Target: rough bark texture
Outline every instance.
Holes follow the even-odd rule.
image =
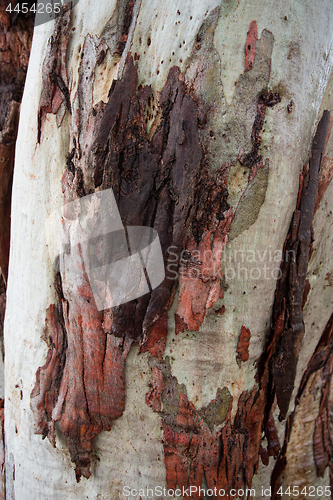
[[[179,330],[199,330],[206,313],[223,295],[220,271],[221,254],[234,214],[227,204],[227,187],[228,164],[215,171],[210,168],[205,153],[204,141],[199,136],[200,129],[205,132],[208,109],[185,82],[177,66],[171,69],[158,101],[154,105],[150,86],[138,87],[137,69],[130,53],[126,60],[122,78],[112,83],[107,104],[100,102],[94,108],[89,106],[92,93],[92,83],[88,77],[80,80],[78,94],[82,109],[71,134],[71,148],[63,181],[65,203],[98,190],[112,187],[124,226],[151,226],[158,231],[162,247],[166,271],[165,281],[150,294],[101,314],[96,310],[87,278],[78,288],[65,277],[57,281],[60,291],[58,309],[61,319],[54,315],[55,307],[50,305],[48,324],[50,338],[56,337],[58,342],[52,342],[46,365],[38,371],[36,385],[31,397],[37,420],[36,432],[49,436],[55,446],[54,421],[60,420],[76,469],[77,478],[90,476],[89,457],[95,437],[102,430],[109,430],[111,421],[122,414],[125,402],[123,363],[133,340],[147,341],[156,322],[172,303],[179,271],[180,284],[176,323]],[[65,63],[70,13],[69,7],[56,22],[54,34],[50,39],[43,67],[43,88],[40,103],[38,140],[43,141],[43,124],[47,113],[57,114],[63,102],[70,111]],[[252,150],[238,159],[249,169],[248,186],[255,181],[258,172],[265,168],[260,153],[261,135],[266,109],[280,102],[279,94],[270,92],[259,96],[251,138]],[[260,427],[258,417],[263,407],[264,392],[253,407],[252,396],[246,393],[240,403],[244,422],[235,426],[251,426],[253,412],[257,428],[254,449],[259,450]],[[105,405],[89,402],[88,386],[94,387],[94,394],[105,391],[97,373],[103,377],[108,370],[104,363],[107,356],[114,360],[109,369],[113,380]],[[87,37],[80,66],[86,71],[103,60],[106,44],[102,39],[92,61],[93,41]],[[247,484],[256,468],[255,452],[249,451],[244,463],[237,466],[237,473],[247,468]],[[151,119],[150,106],[156,117],[149,135],[147,135],[147,121]],[[93,355],[93,338],[97,338],[103,352]],[[68,373],[75,372],[76,384],[69,384]],[[111,314],[109,332],[102,329]],[[240,211],[248,193],[249,187],[240,203]],[[77,265],[80,255],[73,257],[73,265]],[[216,433],[214,445],[217,451],[218,437]],[[164,337],[155,339],[157,344]],[[264,199],[264,191],[258,210]],[[239,358],[245,360],[245,352]],[[205,25],[199,32],[204,33]],[[248,442],[245,447],[252,449]]]
[[[83,11],[72,11],[69,4],[44,37],[45,46],[36,52],[39,58],[39,86],[29,108],[29,134],[20,126],[22,140],[17,181],[15,227],[27,235],[27,255],[36,268],[33,273],[18,248],[18,233],[12,247],[16,267],[9,272],[14,284],[37,289],[35,303],[27,296],[18,315],[17,294],[12,292],[8,328],[30,360],[36,349],[39,355],[27,364],[11,350],[13,367],[7,378],[9,450],[6,466],[10,499],[31,492],[38,498],[99,496],[122,499],[121,487],[135,477],[144,484],[164,482],[168,488],[207,487],[225,491],[216,497],[232,499],[231,489],[251,488],[266,469],[274,496],[290,475],[296,423],[305,413],[316,387],[321,396],[311,407],[311,454],[318,478],[326,478],[332,452],[330,412],[332,318],[317,345],[302,355],[307,306],[313,299],[316,276],[322,276],[322,262],[306,276],[309,261],[319,247],[311,232],[314,214],[321,214],[332,187],[332,153],[324,149],[332,125],[325,111],[310,147],[316,116],[305,117],[304,133],[297,128],[304,105],[302,92],[296,94],[296,70],[308,74],[299,62],[303,48],[295,42],[295,26],[277,4],[280,32],[273,23],[245,15],[246,25],[242,27],[242,69],[232,82],[232,99],[226,78],[227,24],[245,3],[215,5],[214,1],[196,5],[196,18],[182,6],[159,15],[148,2],[118,1],[102,17],[98,28],[82,21]],[[55,207],[112,188],[123,225],[154,227],[161,241],[166,275],[162,284],[142,297],[109,310],[97,311],[85,263],[84,244],[69,247],[52,263],[44,241],[55,240],[47,218]],[[237,284],[220,268],[223,257],[243,245],[251,251],[283,248],[280,280],[241,278]],[[314,45],[310,54],[316,62],[308,94],[328,81],[321,51]],[[36,480],[22,458],[36,452],[39,468],[52,470],[46,492],[41,473]],[[60,226],[71,243],[80,230],[81,219],[73,219],[65,208]],[[37,199],[35,210],[26,213],[18,201],[26,191]],[[165,56],[162,43],[174,35],[176,48]],[[277,76],[293,60],[293,73],[277,84]],[[304,140],[301,163],[288,150],[299,149],[299,136]],[[324,287],[332,287],[332,271],[326,267]],[[295,192],[301,164],[309,159],[301,175],[298,200]],[[37,437],[28,433],[32,409]],[[317,113],[322,95],[318,90],[312,107]],[[107,468],[101,457],[103,445],[109,457]],[[279,60],[275,59],[280,47],[289,52]],[[135,381],[131,370],[135,362],[140,368]],[[151,459],[154,444],[162,461]],[[63,272],[62,258],[73,272]],[[189,497],[202,500],[198,490]],[[135,431],[140,421],[145,433]],[[19,417],[13,417],[17,408],[23,409]],[[15,120],[6,121],[11,132]],[[315,339],[319,340],[327,317]],[[91,3],[80,0],[87,10]]]
[[[103,62],[108,47],[103,38],[97,47],[88,35],[83,49],[78,94],[80,113],[76,109],[65,173],[62,180],[65,203],[102,189],[112,188],[124,226],[150,226],[157,230],[161,241],[166,271],[165,282],[149,294],[121,306],[102,312],[97,312],[86,272],[79,283],[67,276],[57,275],[58,306],[51,305],[47,312],[45,339],[50,347],[46,364],[38,370],[31,400],[36,419],[36,432],[48,437],[55,447],[54,423],[59,419],[75,466],[77,479],[90,476],[90,459],[95,437],[103,430],[110,430],[112,421],[122,415],[125,405],[124,363],[132,341],[141,341],[141,352],[150,351],[152,374],[151,388],[146,397],[147,404],[162,417],[164,435],[163,440],[168,487],[202,485],[204,475],[209,488],[225,489],[250,487],[261,457],[266,464],[269,456],[278,456],[279,446],[270,403],[266,401],[268,389],[275,392],[282,419],[286,417],[293,386],[298,354],[303,335],[302,307],[320,165],[328,130],[329,114],[325,112],[319,124],[297,206],[286,242],[281,279],[278,284],[274,308],[272,334],[260,364],[257,378],[258,386],[239,395],[235,419],[231,419],[232,399],[227,388],[217,390],[216,398],[208,406],[197,411],[187,396],[186,389],[172,374],[168,357],[163,358],[167,332],[166,311],[171,307],[179,276],[179,298],[175,316],[176,332],[199,331],[207,311],[224,295],[220,263],[222,251],[229,238],[233,239],[255,222],[267,188],[268,160],[264,166],[260,152],[266,109],[282,102],[279,93],[260,90],[250,141],[251,151],[241,151],[237,159],[243,169],[248,168],[247,184],[234,210],[227,203],[227,185],[231,162],[213,170],[209,164],[207,117],[210,108],[175,66],[171,69],[157,102],[150,86],[138,86],[137,67],[131,54],[127,55],[122,77],[113,82],[106,104],[102,101],[92,107],[93,69]],[[40,102],[38,142],[43,142],[43,126],[48,113],[56,114],[59,127],[66,108],[72,113],[65,60],[71,11],[68,7],[56,22],[54,34],[50,39],[43,67],[43,87]],[[271,34],[265,31],[256,65],[257,24],[252,21],[246,42],[244,79],[239,85],[243,100],[253,70],[255,76],[263,70],[268,82],[270,68]],[[249,360],[250,330],[242,326],[237,349],[237,363]],[[214,11],[197,34],[197,51],[214,18]],[[73,266],[84,266],[78,247],[70,258]],[[323,446],[318,437],[326,421],[318,421],[315,439],[316,447]],[[119,42],[113,53],[122,52],[125,44]],[[261,443],[263,430],[268,443],[266,450]],[[198,56],[192,57],[192,64],[199,68]],[[318,470],[321,475],[324,466],[318,465]],[[152,120],[149,134],[146,125]]]

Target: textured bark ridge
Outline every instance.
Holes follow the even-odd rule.
[[[279,376],[276,352],[277,341],[275,336],[267,359],[259,367],[256,387],[240,394],[235,420],[231,419],[232,399],[226,387],[217,389],[216,398],[205,407],[197,410],[187,396],[186,388],[172,375],[169,358],[163,358],[168,330],[168,313],[179,283],[179,296],[175,319],[177,332],[186,330],[199,331],[207,312],[223,295],[223,277],[220,272],[222,251],[230,236],[235,237],[254,223],[265,198],[268,175],[268,161],[264,164],[261,154],[261,136],[267,107],[280,103],[280,96],[268,90],[273,35],[264,30],[258,41],[255,23],[251,23],[246,46],[245,71],[238,84],[234,101],[227,116],[227,129],[236,120],[245,100],[254,118],[225,143],[225,152],[220,151],[220,141],[212,147],[212,138],[225,137],[225,131],[218,129],[214,108],[220,97],[205,91],[205,75],[208,69],[216,71],[215,48],[210,49],[219,12],[215,8],[200,29],[185,77],[176,66],[171,68],[162,91],[156,95],[150,86],[138,86],[137,66],[131,54],[123,52],[130,23],[123,11],[118,9],[118,24],[110,19],[98,43],[88,34],[82,47],[78,86],[74,102],[70,102],[65,60],[71,11],[67,8],[56,22],[43,67],[43,88],[40,101],[38,140],[43,144],[43,124],[48,113],[57,114],[57,122],[60,127],[67,109],[72,115],[67,166],[62,179],[65,203],[102,190],[112,188],[124,226],[151,226],[157,231],[161,242],[166,274],[165,279],[159,287],[140,298],[109,310],[97,311],[79,244],[69,252],[67,262],[81,273],[56,274],[57,305],[49,305],[44,334],[49,350],[45,365],[38,369],[31,402],[36,422],[36,432],[56,443],[55,424],[59,420],[75,465],[77,478],[90,476],[90,459],[95,438],[103,430],[110,430],[113,420],[121,416],[125,405],[124,363],[132,342],[139,340],[142,352],[149,351],[152,374],[151,387],[146,399],[148,405],[162,416],[167,486],[201,485],[204,475],[209,487],[229,489],[245,484],[250,487],[261,457],[265,463],[280,451],[271,408],[265,413],[267,390],[270,386],[269,368],[273,366],[274,384]],[[119,63],[119,56],[123,54],[121,76],[113,82],[106,100],[94,104],[95,69],[101,65],[108,51]],[[247,184],[232,207],[228,203],[228,177],[231,168],[239,165],[248,172]],[[247,360],[250,332],[243,326],[237,353],[239,362]],[[304,194],[299,211],[304,215],[299,241],[308,238],[308,195]],[[75,222],[69,218],[62,223],[68,235],[76,230]],[[278,315],[275,328],[284,331],[285,308]],[[308,264],[303,257],[293,277]],[[262,445],[263,430],[268,444],[265,450]],[[303,193],[313,192],[309,182]],[[129,2],[130,18],[133,14],[133,4]],[[300,243],[300,252],[306,254],[306,248]],[[245,142],[235,148],[235,140]]]
[[[280,418],[284,419],[287,413],[294,385],[298,357],[304,334],[304,328],[302,307],[304,292],[306,285],[306,274],[309,258],[311,239],[311,228],[318,188],[319,171],[327,137],[330,119],[329,111],[324,111],[323,116],[319,122],[312,146],[308,169],[301,178],[301,185],[297,207],[294,213],[288,235],[285,243],[283,260],[281,269],[282,275],[277,286],[273,311],[273,325],[272,341],[275,345],[274,353],[271,363],[271,370],[273,374],[273,383],[280,412]]]

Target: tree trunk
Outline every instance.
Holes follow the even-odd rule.
[[[36,26],[19,121],[12,198],[12,225],[5,330],[6,378],[5,421],[6,459],[6,494],[8,499],[141,498],[210,498],[289,498],[289,491],[299,498],[330,496],[332,373],[333,298],[332,243],[333,138],[331,117],[333,4],[327,0],[318,5],[310,1],[204,1],[186,3],[128,0],[92,2],[81,0],[72,8],[69,3],[54,21]]]

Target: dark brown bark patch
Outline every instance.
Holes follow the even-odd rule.
[[[9,258],[10,234],[10,216],[12,184],[14,166],[15,148],[17,134],[19,115],[19,103],[12,100],[9,106],[5,122],[2,130],[0,133],[0,269],[5,280],[7,283]]]
[[[123,22],[120,39],[119,40],[117,45],[116,52],[121,56],[123,52],[127,41],[129,31],[132,19],[134,6],[135,2],[134,0],[128,0],[125,8],[125,12]]]
[[[319,169],[326,141],[330,116],[329,111],[324,111],[323,116],[318,124],[317,131],[314,137],[309,162],[309,167],[304,179],[298,208],[294,213],[292,221],[286,242],[282,267],[282,277],[278,284],[273,310],[275,322],[283,308],[286,312],[284,328],[279,337],[276,352],[272,361],[273,380],[280,412],[281,419],[285,418],[293,389],[299,350],[300,350],[304,334],[302,307],[311,240],[311,228],[318,186]]]
[[[142,341],[142,350],[148,350],[157,357],[162,357],[166,341],[167,321],[166,309],[172,304],[181,252],[191,236],[193,219],[196,213],[194,193],[200,181],[200,167],[203,155],[197,129],[196,103],[183,81],[178,68],[172,68],[159,100],[160,123],[151,137],[146,134],[145,111],[151,91],[150,87],[137,88],[137,69],[130,55],[125,66],[123,79],[113,82],[107,105],[102,103],[93,109],[88,109],[82,97],[90,95],[90,84],[81,77],[78,93],[83,104],[79,127],[73,134],[65,172],[62,180],[66,203],[88,193],[101,186],[104,190],[112,187],[124,226],[152,226],[158,231],[165,260],[166,278],[160,287],[138,299],[104,312],[97,312],[88,279],[84,274],[77,282],[64,275],[57,308],[53,305],[48,312],[48,329],[55,340],[50,343],[47,363],[37,371],[36,384],[31,399],[37,422],[36,431],[49,437],[54,444],[54,423],[59,420],[75,465],[77,478],[90,476],[90,457],[95,437],[103,430],[111,430],[111,421],[122,415],[125,403],[124,363],[132,340]],[[45,84],[40,109],[51,113],[55,87],[49,71],[54,50],[46,58],[44,80]],[[219,196],[217,187],[214,194],[214,203],[224,206],[227,193],[225,189]],[[54,35],[54,43],[66,47],[67,39],[67,23],[63,40]],[[173,403],[165,401],[164,408],[165,413],[171,413]],[[84,46],[88,55],[93,42],[89,37]],[[175,262],[176,254],[176,273],[172,273],[167,264]],[[56,63],[57,72],[61,71],[61,63]],[[78,246],[76,258],[80,261],[80,250]],[[207,294],[207,301],[216,301]],[[85,51],[82,64],[86,64]],[[220,297],[220,284],[216,294]],[[94,140],[91,144],[92,129]]]
[[[194,203],[194,193],[202,157],[202,151],[198,136],[197,128],[196,105],[181,79],[178,68],[172,68],[160,97],[160,125],[151,139],[147,136],[144,118],[146,103],[151,93],[149,87],[141,88],[137,93],[137,71],[130,57],[125,67],[123,80],[116,81],[112,87],[109,100],[101,119],[99,131],[92,147],[90,156],[94,169],[95,185],[106,189],[112,186],[124,226],[144,225],[154,227],[158,232],[163,250],[166,272],[166,277],[162,285],[153,291],[150,297],[144,297],[135,303],[124,304],[114,311],[114,318],[112,330],[115,335],[122,335],[124,329],[131,338],[138,338],[142,333],[142,328],[147,333],[152,324],[172,298],[172,293],[176,282],[180,253],[191,233],[191,211],[195,210]],[[169,271],[175,260],[174,272]],[[136,314],[138,319],[133,323]]]
[[[10,13],[5,10],[8,5],[8,1],[0,0],[0,122],[0,267],[3,277],[7,282],[9,255],[10,233],[10,214],[12,181],[16,140],[19,114],[19,105],[21,101],[25,80],[31,45],[33,26],[33,18],[20,15],[13,19]]]
[[[34,21],[32,16],[15,15],[15,20],[11,14],[5,10],[9,3],[7,0],[0,0],[0,72],[1,76],[0,83],[0,130],[2,130],[8,113],[8,107],[12,101],[21,102],[30,52]]]

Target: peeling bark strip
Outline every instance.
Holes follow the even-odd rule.
[[[71,4],[70,2],[62,8],[62,14],[57,17],[55,21],[55,30],[48,43],[47,53],[44,60],[43,67],[43,71],[42,92],[40,100],[38,116],[38,143],[41,139],[41,130],[47,113],[52,113],[57,114],[59,111],[58,122],[60,126],[66,107],[70,113],[71,109],[69,94],[66,61],[66,55],[69,35],[68,31],[71,18]]]
[[[209,488],[217,487],[218,454],[219,442],[219,432],[215,429],[225,422],[228,413],[231,407],[232,399],[227,388],[217,390],[216,399],[212,400],[208,406],[197,411],[192,403],[187,399],[186,386],[178,384],[176,377],[172,376],[169,358],[167,357],[163,360],[150,359],[150,364],[152,368],[152,378],[149,391],[146,396],[146,401],[149,406],[162,417],[164,456],[166,472],[167,487],[175,489],[176,487],[185,488],[189,485],[202,486],[204,475]],[[202,496],[192,495],[192,499],[202,498]]]
[[[271,368],[273,375],[273,381],[282,420],[286,417],[294,385],[298,355],[304,335],[304,330],[302,306],[311,239],[311,227],[317,193],[319,170],[325,146],[329,123],[330,115],[329,111],[325,111],[318,125],[312,146],[308,170],[304,178],[299,205],[295,211],[286,241],[282,266],[282,277],[278,284],[273,310],[274,332],[274,343],[277,343],[276,350],[271,363]]]
[[[67,301],[64,296],[60,275],[58,273],[56,287],[58,295],[58,307],[52,305],[48,307],[44,335],[44,339],[50,347],[45,365],[37,370],[36,383],[31,395],[31,407],[35,415],[35,432],[49,438],[50,442],[55,446],[56,442],[54,427],[56,421],[60,421],[62,431],[67,438],[71,458],[76,466],[75,472],[78,481],[82,476],[90,478],[90,457],[94,440],[102,430],[110,430],[112,421],[122,415],[125,404],[125,386],[124,363],[132,341],[125,338],[121,339],[110,335],[108,310],[104,315],[96,309],[87,276],[83,276],[82,280],[79,284],[68,283],[66,291]]]
[[[166,472],[167,487],[175,489],[176,487],[185,488],[189,485],[201,487],[205,476],[208,488],[224,489],[226,494],[217,498],[231,499],[230,492],[231,488],[241,489],[245,485],[250,488],[259,463],[259,456],[276,456],[279,452],[279,443],[272,415],[266,425],[265,435],[268,441],[267,451],[261,445],[266,395],[265,385],[261,390],[254,386],[252,391],[244,391],[239,398],[237,412],[233,423],[231,418],[232,398],[227,388],[217,390],[216,399],[212,400],[208,406],[197,411],[192,403],[187,399],[186,386],[178,384],[176,377],[172,376],[169,357],[164,360],[151,359],[152,375],[149,391],[146,396],[146,403],[161,416],[163,428],[163,441]],[[194,500],[204,498],[196,493],[189,496]],[[218,428],[225,423],[221,432]]]

